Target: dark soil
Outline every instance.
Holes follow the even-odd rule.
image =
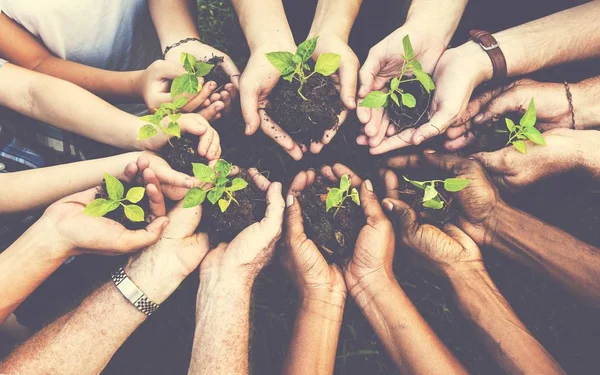
[[[307,100],[303,99],[298,93],[300,83],[296,80],[290,83],[282,79],[275,87],[269,97],[270,102],[266,109],[267,114],[286,132],[300,144],[309,146],[311,142],[321,141],[325,131],[338,127],[339,123],[338,117],[344,108],[339,96],[339,92],[331,80],[316,73],[305,83],[302,93]]]
[[[265,193],[258,189],[253,183],[247,172],[244,169],[237,177],[244,178],[249,184],[247,188],[235,193],[235,198],[239,204],[232,202],[228,209],[223,213],[217,205],[212,205],[208,201],[203,204],[203,219],[199,228],[203,232],[208,233],[211,246],[214,247],[222,242],[230,242],[243,230],[252,224],[259,221],[264,217],[266,209],[266,204]]]
[[[416,99],[417,103],[414,108],[409,108],[405,106],[400,102],[401,106],[397,106],[391,99],[388,108],[388,116],[390,120],[397,128],[399,132],[405,129],[419,126],[427,122],[429,118],[427,113],[433,93],[429,95],[419,81],[411,81],[401,85],[402,90],[413,95]],[[404,76],[403,79],[410,79],[411,77]]]
[[[505,121],[504,117],[484,125],[474,125],[474,131],[475,138],[474,142],[460,151],[459,154],[464,155],[468,155],[480,152],[494,152],[506,147],[506,143],[508,139],[508,133],[498,131],[501,130],[506,131]]]
[[[327,214],[325,202],[329,188],[335,187],[330,183],[326,183],[322,178],[318,178],[312,186],[303,192],[298,198],[302,208],[305,229],[307,236],[315,242],[328,262],[343,265],[352,257],[358,234],[366,222],[362,209],[351,201],[347,200],[342,208],[334,215],[335,209],[331,209]]]
[[[117,209],[113,211],[104,216],[121,224],[130,230],[137,230],[145,228],[147,224],[146,222],[132,222],[126,217],[124,212],[124,208],[120,205]],[[108,193],[106,190],[106,184],[104,180],[103,180],[101,185],[94,199],[109,199]],[[139,202],[135,204],[139,206],[145,211],[143,212],[147,215],[149,211],[149,201],[147,195],[144,195],[143,199]],[[138,185],[128,183],[121,181],[124,187],[125,195],[129,189]]]
[[[198,136],[189,134],[183,134],[181,138],[171,138],[171,144],[167,143],[161,150],[160,153],[174,170],[191,175],[193,175],[193,170],[192,163],[200,163],[207,164],[208,160],[198,154],[197,149],[199,138]]]
[[[230,79],[226,72],[223,69],[221,64],[225,61],[223,56],[213,56],[212,58],[204,60],[203,61],[209,64],[215,65],[209,74],[204,77],[204,82],[214,81],[218,88],[214,91],[220,91],[226,84],[230,82]]]

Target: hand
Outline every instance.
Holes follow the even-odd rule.
[[[279,145],[295,160],[301,160],[303,153],[299,145],[275,123],[269,118],[264,109],[268,103],[268,97],[272,90],[278,82],[280,77],[279,71],[267,60],[265,54],[274,51],[288,51],[294,53],[297,47],[291,43],[282,45],[258,47],[252,52],[249,60],[240,80],[240,89],[242,113],[246,126],[245,132],[247,136],[255,133],[260,127],[266,135],[273,139]]]
[[[258,274],[268,263],[273,255],[276,242],[280,239],[285,205],[281,192],[281,184],[277,182],[270,184],[266,194],[267,206],[265,216],[260,222],[253,224],[244,230],[229,244],[222,243],[216,248],[210,251],[200,266],[200,278],[206,280],[231,282],[230,281],[240,282],[249,290]]]
[[[510,146],[495,152],[484,152],[472,155],[473,158],[481,162],[491,174],[497,185],[511,191],[516,191],[547,177],[560,174],[572,169],[587,166],[586,160],[590,157],[596,158],[595,165],[600,166],[600,159],[597,155],[597,150],[600,145],[600,133],[596,131],[581,131],[561,128],[557,128],[543,133],[547,146],[538,146],[527,140],[527,153],[523,154]]]
[[[329,265],[313,241],[309,239],[304,231],[302,212],[297,198],[303,190],[313,184],[316,173],[312,170],[300,172],[294,179],[287,196],[286,204],[287,212],[285,223],[285,248],[281,258],[283,267],[293,281],[303,300],[309,299],[330,300],[330,296],[341,297],[345,301],[346,287],[341,270],[335,265]]]

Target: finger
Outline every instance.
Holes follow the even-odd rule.
[[[310,148],[310,152],[313,154],[317,154],[321,152],[324,146],[324,144],[320,142],[311,142]]]
[[[169,221],[169,218],[163,216],[154,220],[143,229],[132,231],[128,230],[124,230],[119,237],[114,239],[114,246],[117,248],[118,252],[126,253],[147,247],[157,242],[163,232]]]
[[[460,244],[463,248],[468,249],[479,249],[477,244],[463,231],[456,226],[450,223],[448,223],[443,227],[443,231]]]
[[[202,216],[202,205],[190,208],[183,208],[183,201],[180,201],[168,214],[169,224],[165,230],[163,236],[168,238],[179,239],[185,238],[192,235],[200,223]]]
[[[432,150],[426,150],[423,154],[424,158],[427,162],[429,164],[434,167],[450,173],[454,175],[460,174],[463,166],[467,165],[470,161],[459,156],[454,155],[450,154],[439,153]]]
[[[365,124],[366,124],[370,121],[372,114],[372,109],[367,107],[364,107],[360,106],[360,102],[359,105],[356,110],[356,114],[358,119],[360,123]]]
[[[369,143],[369,138],[367,138],[367,136],[363,134],[360,134],[356,139],[356,143],[359,145],[363,146],[367,146]]]
[[[222,67],[225,72],[229,77],[232,84],[237,91],[240,87],[239,82],[240,76],[240,72],[239,70],[233,61],[229,56],[225,55],[223,60]]]
[[[505,148],[495,152],[484,152],[478,153],[471,155],[471,159],[472,158],[480,162],[486,169],[495,174],[504,174],[508,172],[507,167],[512,163],[506,161],[510,149]]]
[[[172,80],[182,75],[188,73],[181,65],[171,62],[163,60],[158,60],[151,65],[157,65],[160,69],[160,75],[162,79]]]
[[[245,135],[252,135],[258,130],[261,125],[261,120],[262,114],[259,114],[258,105],[258,86],[241,85],[240,90],[240,96],[242,115],[246,124],[245,131]]]
[[[380,176],[382,177],[386,191],[386,198],[399,199],[399,180],[397,174],[392,171],[388,169],[384,169],[380,171]]]
[[[124,170],[123,177],[122,177],[124,182],[131,183],[136,178],[139,168],[136,162],[129,162],[126,166]]]
[[[203,116],[196,114],[186,114],[180,118],[179,122],[181,127],[182,132],[200,136],[201,135],[205,134],[208,129],[212,129],[210,125]]]
[[[282,187],[280,182],[274,182],[268,188],[266,196],[267,204],[265,216],[260,223],[262,229],[265,233],[263,234],[269,238],[277,238],[281,232],[285,207],[285,203],[282,194]]]
[[[381,154],[397,149],[411,146],[413,145],[411,139],[416,130],[413,128],[409,129],[406,129],[395,135],[391,137],[385,139],[377,146],[370,149],[370,153],[373,155],[377,155]]]
[[[375,225],[383,221],[387,221],[387,218],[383,212],[382,208],[373,190],[372,184],[370,180],[365,180],[361,186],[360,190],[360,196],[361,206],[364,212],[366,220],[369,225]]]
[[[390,124],[387,129],[386,134],[389,138],[397,133],[397,129],[395,125],[394,124]]]
[[[302,191],[306,188],[308,179],[308,174],[304,171],[300,171],[294,178],[290,185],[287,196],[291,195],[297,197],[301,194]]]
[[[298,201],[293,194],[289,194],[286,199],[286,207],[287,205],[286,214],[285,226],[286,232],[286,242],[294,249],[294,243],[298,238],[305,237],[301,207]]]
[[[466,134],[471,127],[471,123],[469,120],[468,122],[461,124],[457,126],[450,127],[446,132],[446,137],[451,140],[452,140],[456,139],[465,134]]]
[[[401,155],[389,158],[387,162],[387,167],[394,169],[401,169],[418,168],[421,166],[422,158],[421,154],[411,154],[409,155]]]
[[[261,127],[264,133],[271,138],[285,150],[294,160],[298,160],[302,159],[303,154],[301,149],[299,145],[284,131],[266,114],[264,110],[261,110],[260,112],[262,120]]]
[[[207,107],[200,110],[198,113],[199,114],[208,121],[214,120],[220,112],[221,111],[225,109],[226,105],[225,103],[220,101],[215,101],[217,102],[212,103]]]
[[[445,141],[444,146],[446,150],[453,152],[457,151],[468,146],[474,142],[476,138],[475,134],[472,132],[468,132],[468,133],[464,135],[464,136],[454,140],[449,141]]]
[[[231,109],[232,98],[229,92],[225,90],[223,92],[222,90],[220,94],[221,96],[221,101],[224,105],[224,111],[228,114],[231,112],[232,108]]]
[[[326,166],[322,166],[321,171],[320,170],[322,176],[329,181],[335,184],[336,184],[340,181],[339,180],[335,175],[331,166],[325,165]]]
[[[390,123],[389,119],[385,113],[380,124],[377,131],[377,134],[369,139],[369,146],[372,148],[379,146],[385,137],[386,136],[386,132],[390,124]]]
[[[167,166],[162,168],[158,167],[152,169],[160,181],[162,183],[170,185],[175,187],[186,188],[190,188],[195,186],[197,180],[192,177],[180,172],[175,171]],[[143,155],[139,157],[137,162],[138,166],[142,171],[151,166],[150,161],[147,156]]]
[[[316,178],[316,173],[314,169],[311,168],[307,170],[307,185],[305,186],[309,187],[312,186]]]
[[[262,191],[267,191],[267,190],[271,184],[271,182],[255,168],[250,168],[249,170],[248,168],[248,173],[252,180],[255,185],[256,186]]]
[[[403,236],[411,237],[417,231],[419,224],[418,226],[417,216],[414,210],[406,203],[400,200],[387,198],[382,202],[387,211],[390,211],[397,227],[397,231]]]
[[[347,109],[341,112],[341,113],[338,117],[338,125],[333,128],[326,131],[325,131],[321,141],[322,144],[325,145],[329,144],[333,139],[337,133],[339,129],[344,123],[347,118],[348,114],[348,113]]]
[[[211,103],[214,102],[218,101],[222,101],[222,97],[221,97],[220,93],[212,93],[209,99],[210,99]]]
[[[340,93],[341,99],[347,109],[352,110],[356,109],[356,99],[359,62],[355,55],[350,58],[347,58],[345,62],[340,65],[339,72],[341,86]]]
[[[144,183],[146,187],[146,193],[149,200],[151,220],[157,217],[166,216],[166,210],[164,198],[160,185],[160,181],[157,175],[152,169],[148,168],[143,171],[143,177]]]
[[[453,115],[444,111],[439,111],[434,114],[431,118],[428,123],[420,126],[412,136],[412,143],[416,145],[420,144],[426,140],[444,133],[453,121]]]
[[[202,85],[200,91],[194,96],[189,98],[187,104],[182,108],[182,112],[193,112],[197,111],[199,107],[203,106],[207,107],[204,102],[209,98],[211,94],[216,88],[216,84],[213,82],[209,82],[204,85],[202,77],[198,83]]]
[[[505,92],[488,103],[483,112],[478,115],[474,118],[476,124],[486,123],[499,116],[507,113],[520,111],[523,107],[523,101],[520,95],[521,91],[516,88],[514,88]]]
[[[365,126],[365,134],[368,137],[374,137],[378,134],[380,126],[382,126],[382,121],[384,117],[385,112],[385,108],[374,108],[371,112],[371,116],[369,120]]]
[[[380,59],[379,54],[375,46],[369,52],[368,56],[361,68],[359,72],[360,88],[358,93],[360,98],[365,98],[371,91],[375,89],[374,84],[375,79],[381,69]]]
[[[208,160],[217,160],[220,156],[220,138],[217,132],[213,129],[213,137],[212,141],[210,145],[206,156]]]
[[[215,135],[215,132],[211,127],[206,133],[199,138],[200,139],[197,150],[199,155],[203,157],[207,156],[208,151],[211,144]]]
[[[347,175],[350,179],[352,187],[357,187],[361,185],[363,181],[357,174],[348,167],[339,163],[333,164],[332,170],[333,174],[340,180],[343,175]]]

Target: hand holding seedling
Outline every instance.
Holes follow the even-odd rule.
[[[468,185],[469,181],[468,179],[454,178],[448,178],[444,180],[417,181],[411,180],[404,176],[403,175],[404,180],[424,191],[422,201],[423,207],[439,210],[444,208],[448,203],[435,187],[440,185],[443,186],[444,190],[448,192],[457,192],[463,190]]]

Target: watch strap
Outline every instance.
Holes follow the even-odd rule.
[[[130,302],[140,311],[148,316],[155,312],[160,306],[149,299],[147,297],[129,278],[121,266],[111,273],[111,278],[116,287],[123,295]]]
[[[492,81],[500,81],[506,79],[507,75],[507,62],[498,42],[493,35],[486,31],[480,30],[471,30],[470,35],[472,40],[480,45],[483,50],[487,53],[492,63],[493,69],[493,74]]]

